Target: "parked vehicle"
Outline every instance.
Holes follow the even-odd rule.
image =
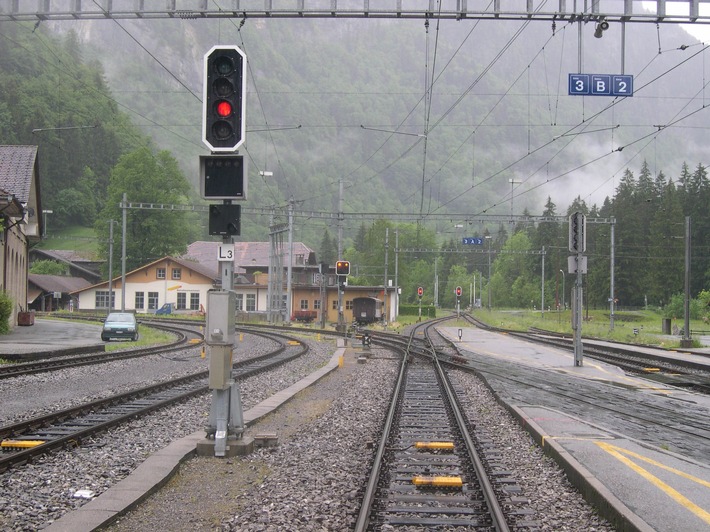
[[[168,315],[173,313],[175,309],[175,304],[173,303],[165,303],[160,309],[156,310],[155,314],[158,315]]]
[[[371,324],[382,319],[382,308],[383,302],[377,298],[371,297],[359,297],[353,299],[353,319],[356,324],[361,325]]]
[[[138,338],[138,326],[134,314],[125,312],[115,312],[109,314],[105,320],[101,335],[102,341],[109,341],[113,338],[118,339],[129,339],[135,342]]]

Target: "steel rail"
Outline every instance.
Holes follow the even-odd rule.
[[[392,400],[385,419],[379,444],[373,460],[373,468],[363,495],[360,511],[354,528],[355,532],[362,532],[371,528],[373,517],[372,513],[381,479],[388,446],[393,434],[394,425],[398,416],[399,400],[404,392],[406,376],[410,370],[410,361],[413,355],[427,358],[432,364],[443,393],[442,399],[450,405],[457,431],[459,431],[467,448],[466,454],[473,468],[484,499],[493,527],[499,532],[508,532],[509,528],[506,521],[503,510],[498,501],[495,490],[489,479],[484,465],[477,453],[474,440],[466,427],[466,418],[459,406],[456,394],[442,367],[439,365],[436,350],[427,332],[424,339],[414,339],[419,329],[428,330],[436,323],[450,319],[446,317],[415,326],[406,341],[401,337],[375,333],[374,341],[403,355],[397,380],[392,393]],[[426,345],[415,345],[421,342]]]
[[[59,422],[68,423],[83,416],[101,416],[100,409],[118,408],[122,405],[128,405],[129,412],[123,414],[111,415],[111,419],[103,422],[94,421],[91,426],[51,439],[36,447],[13,452],[7,456],[0,456],[0,473],[11,467],[29,462],[34,458],[70,444],[76,444],[87,436],[166,406],[209,391],[207,380],[209,375],[209,371],[201,371],[193,374],[91,402],[0,428],[0,438],[16,437],[51,426]],[[235,363],[234,380],[243,379],[283,364],[308,352],[309,346],[291,336],[290,340],[297,342],[300,348],[292,353],[285,352],[290,347],[281,341],[277,348],[268,353]],[[159,396],[166,390],[195,384],[192,388],[165,399]],[[158,395],[155,400],[138,408],[131,407],[129,402],[142,398],[147,401],[151,394]]]
[[[465,443],[469,458],[473,465],[483,492],[486,504],[492,517],[495,529],[499,532],[510,532],[502,507],[484,465],[476,449],[475,443],[467,427],[466,418],[461,411],[457,396],[444,369],[440,365],[436,349],[432,341],[427,328],[426,338],[429,343],[433,358],[433,363],[440,378],[460,431]]]
[[[183,349],[188,340],[187,334],[178,328],[153,324],[152,327],[178,334],[176,341],[158,346],[142,347],[125,351],[107,352],[103,350],[98,350],[92,354],[79,355],[73,356],[66,354],[56,355],[62,358],[44,358],[27,362],[20,362],[0,366],[0,379],[15,377],[23,375],[35,374],[82,366],[116,361],[171,352],[179,349]],[[194,330],[189,332],[202,340],[190,347],[199,347],[203,342],[203,335]]]

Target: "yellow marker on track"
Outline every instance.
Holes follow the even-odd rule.
[[[454,442],[416,442],[414,446],[416,449],[425,450],[441,450],[454,451]]]
[[[45,441],[37,440],[3,440],[0,444],[0,448],[5,449],[17,450],[22,449],[27,449],[36,447],[45,443]]]
[[[436,476],[432,477],[416,476],[412,478],[412,483],[417,486],[443,487],[448,488],[462,488],[463,483],[461,477],[447,476]]]

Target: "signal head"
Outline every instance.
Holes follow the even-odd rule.
[[[342,261],[342,260],[336,262],[336,274],[339,275],[349,275],[350,273],[350,262],[348,261]]]
[[[204,62],[203,113],[203,142],[209,147],[212,152],[234,152],[245,140],[245,116],[246,58],[243,52],[237,46],[215,46],[205,55]]]

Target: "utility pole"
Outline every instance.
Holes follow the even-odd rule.
[[[612,218],[612,221],[610,229],[610,293],[609,301],[610,305],[610,331],[614,330],[615,297],[615,272],[614,268],[615,258],[615,219]]]
[[[687,348],[691,346],[690,323],[690,263],[691,255],[690,251],[691,237],[691,218],[686,215],[685,222],[685,266],[684,289],[684,331],[683,338],[681,342],[681,346]]]
[[[385,327],[388,322],[388,310],[387,297],[388,293],[387,291],[388,269],[388,260],[389,238],[389,228],[386,228],[385,243],[385,254],[384,277],[384,300],[383,305],[384,321]]]
[[[338,248],[336,261],[339,261],[343,259],[343,245],[342,241],[343,227],[343,181],[341,176],[339,183],[338,219]],[[338,313],[336,330],[340,332],[346,332],[343,308],[344,285],[340,276],[336,276],[338,283]]]
[[[113,230],[114,220],[109,220],[109,253],[108,296],[108,313],[112,312],[113,304]]]
[[[289,250],[289,254],[287,272],[287,297],[285,321],[286,323],[290,323],[292,310],[292,277],[293,255],[293,216],[294,210],[293,203],[293,197],[289,201],[288,220],[289,232],[288,236]]]
[[[545,318],[544,317],[545,289],[544,291],[545,284],[544,279],[545,281],[545,245],[542,248],[542,262],[541,267],[542,271],[541,276],[541,317]]]
[[[121,311],[125,313],[126,275],[126,245],[127,223],[127,193],[123,192],[121,207],[122,209],[122,234],[121,257],[122,262],[121,269],[121,280],[122,284],[121,295]]]
[[[582,320],[582,302],[583,296],[582,273],[586,273],[586,257],[582,256],[586,249],[586,220],[584,215],[578,211],[569,216],[569,251],[576,253],[568,258],[568,268],[571,273],[576,273],[574,288],[574,294],[572,318],[572,326],[574,334],[574,339],[573,343],[574,351],[574,365],[581,367],[583,364],[583,347],[581,338]]]

